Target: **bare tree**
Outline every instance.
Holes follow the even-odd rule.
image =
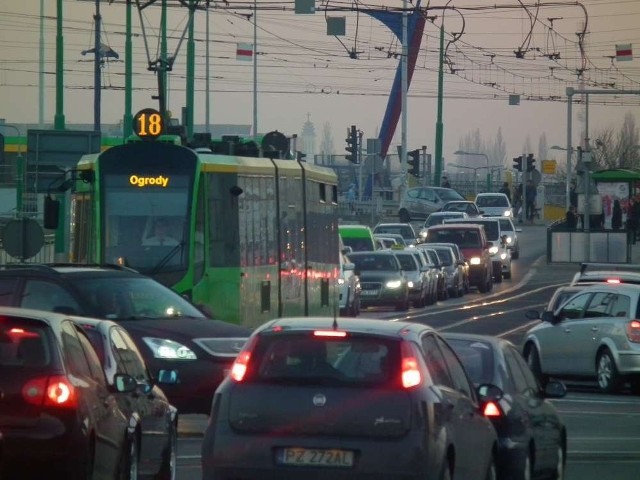
[[[636,124],[634,115],[628,111],[620,129],[616,131],[611,127],[602,130],[593,135],[595,139],[592,143],[592,159],[595,169],[611,169],[615,168],[634,169],[640,167],[640,132]]]
[[[538,158],[540,162],[543,160],[547,159],[548,149],[548,144],[545,131],[543,132],[539,139],[538,146]]]
[[[323,157],[327,156],[331,156],[334,152],[333,138],[332,133],[331,126],[330,122],[325,122],[323,126],[322,140],[320,147],[320,152]]]

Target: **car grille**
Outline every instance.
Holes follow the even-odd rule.
[[[366,283],[361,283],[361,289],[364,290],[379,290],[382,288],[382,284],[379,282],[364,282]]]
[[[230,358],[236,357],[243,347],[247,339],[242,337],[219,337],[215,338],[204,338],[192,339],[196,344],[212,356]]]

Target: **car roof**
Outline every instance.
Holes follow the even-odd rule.
[[[431,326],[412,322],[392,321],[387,321],[378,319],[357,317],[357,319],[352,319],[341,317],[328,317],[295,317],[279,318],[265,324],[257,329],[257,331],[263,331],[277,327],[287,331],[293,331],[304,332],[319,329],[329,329],[344,330],[355,333],[383,335],[389,337],[402,338],[407,334],[416,334],[423,331],[435,331]]]
[[[2,306],[0,309],[0,315],[11,317],[27,318],[41,321],[49,325],[58,324],[64,320],[69,318],[69,316],[65,314],[32,309],[13,307],[6,307]]]
[[[491,345],[495,348],[499,348],[501,344],[509,344],[513,345],[513,343],[506,339],[498,337],[486,335],[478,334],[467,333],[457,332],[440,332],[441,336],[446,339],[459,339],[473,341],[478,341],[487,343]]]
[[[479,193],[476,195],[476,199],[477,197],[486,196],[499,196],[506,197],[506,194],[498,192],[482,192],[484,193]]]
[[[600,271],[594,271],[581,273],[579,272],[575,274],[570,285],[596,283],[606,283],[610,280],[621,282],[623,284],[640,284],[640,272],[634,272],[615,270],[604,270]],[[619,285],[619,282],[614,284]]]
[[[112,264],[86,264],[52,263],[34,264],[10,264],[0,266],[0,271],[11,272],[19,271],[55,275],[89,275],[93,276],[97,274],[105,276],[136,276],[143,277],[145,276],[132,269],[118,265]]]
[[[441,224],[439,225],[435,225],[428,228],[431,230],[452,230],[461,229],[478,230],[483,229],[483,226],[478,224],[477,222],[469,221],[464,223],[457,223],[459,222]]]

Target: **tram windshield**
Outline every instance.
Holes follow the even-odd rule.
[[[104,178],[104,240],[106,261],[112,263],[125,260],[127,265],[142,272],[153,273],[185,267],[187,259],[189,195],[190,177],[185,174],[173,174],[169,176],[142,176],[119,174],[107,174]]]

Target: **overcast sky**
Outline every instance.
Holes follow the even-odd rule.
[[[525,10],[518,1],[451,0],[444,22],[447,44],[459,31],[464,33],[447,50],[450,63],[445,69],[444,132],[444,158],[454,163],[459,139],[478,128],[483,138],[492,140],[501,126],[509,158],[521,154],[527,136],[536,154],[539,138],[544,131],[549,145],[566,144],[567,106],[565,93],[567,85],[580,88],[579,71],[587,89],[612,88],[640,91],[640,0],[585,0],[579,5],[536,6],[532,1]],[[377,136],[402,46],[387,28],[363,11],[373,4],[342,2],[316,5],[345,11],[317,12],[313,15],[294,15],[292,3],[258,2],[258,123],[261,133],[276,129],[287,134],[299,133],[308,116],[315,125],[319,144],[324,122],[331,122],[335,153],[344,153],[346,127],[355,123],[366,138]],[[39,0],[0,0],[0,116],[8,123],[38,122]],[[246,17],[253,3],[230,3],[230,10],[211,9],[209,14],[211,123],[252,124],[253,114],[253,63],[236,60],[236,43],[253,41],[253,24]],[[80,53],[94,45],[94,1],[65,0],[63,9],[65,78],[64,111],[67,123],[93,123],[93,56]],[[438,56],[438,33],[443,11],[433,8],[427,13],[438,17],[427,23],[408,100],[408,149],[426,146],[434,152]],[[590,132],[622,125],[625,113],[632,112],[640,126],[640,98],[637,94],[617,97],[592,96],[589,112]],[[148,71],[140,18],[134,7],[134,81],[133,110],[156,106],[156,77]],[[124,106],[124,62],[109,62],[103,70],[102,123],[118,123],[122,118]],[[45,121],[52,123],[55,111],[55,30],[56,0],[45,0]],[[125,7],[120,0],[101,3],[103,40],[124,58]],[[196,13],[196,123],[205,123],[205,11]],[[170,79],[169,108],[178,117],[185,98],[186,42],[180,47]],[[187,19],[187,10],[169,0],[169,53],[174,54]],[[146,8],[143,19],[152,58],[158,56],[159,5]],[[346,37],[327,36],[325,15],[346,17]],[[637,60],[622,62],[612,59],[619,44],[632,44]],[[575,107],[574,142],[579,141],[584,110]],[[521,94],[520,106],[508,106],[508,94]],[[578,40],[586,19],[587,27],[581,56]],[[402,2],[379,2],[375,6],[402,7]],[[431,2],[430,7],[443,7],[444,2]],[[357,51],[357,59],[350,58],[350,51]]]

